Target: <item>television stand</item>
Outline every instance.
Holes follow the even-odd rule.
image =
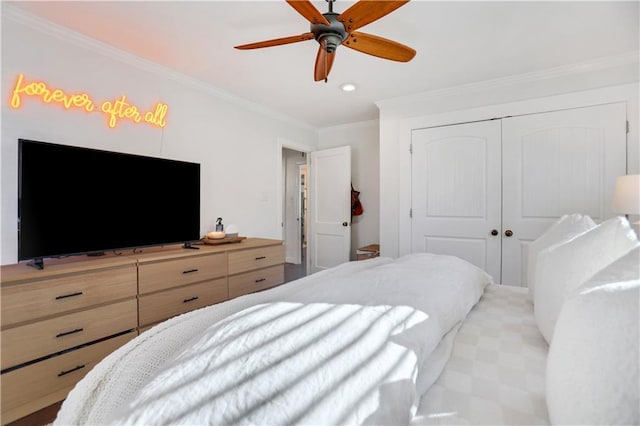
[[[184,243],[183,248],[186,249],[198,250],[201,248],[195,246],[191,244],[193,243]]]
[[[29,266],[35,268],[39,270],[43,270],[44,268],[44,263],[43,258],[36,258],[26,264]]]
[[[38,271],[27,265],[32,257],[16,264],[0,266],[2,326],[2,369],[19,368],[0,376],[1,399],[0,408],[0,424],[11,423],[67,397],[68,392],[77,382],[86,368],[111,353],[134,336],[173,316],[284,283],[285,248],[281,240],[249,238],[238,243],[217,246],[197,245],[201,250],[184,250],[182,242],[163,247],[146,248],[144,253],[132,253],[129,249],[120,256],[109,253],[102,257],[73,256],[63,259],[45,257],[46,270]],[[57,339],[41,330],[52,330],[54,323],[62,332],[85,327],[85,336],[90,326],[92,335],[86,339],[72,340],[74,335]],[[59,372],[79,365],[86,365],[85,369],[59,377],[54,376]],[[4,351],[13,347],[15,356],[10,359]],[[200,297],[187,303],[182,301],[195,296]],[[51,357],[43,356],[44,351],[55,355]],[[27,419],[21,424],[34,424]],[[5,399],[9,388],[10,398]]]

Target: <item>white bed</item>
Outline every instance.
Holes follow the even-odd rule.
[[[415,253],[398,259],[379,258],[346,264],[263,292],[249,295],[173,318],[140,335],[102,361],[71,391],[54,424],[497,424],[640,424],[638,380],[638,302],[640,286],[638,240],[624,220],[610,220],[596,227],[592,222],[567,237],[565,228],[586,225],[582,217],[577,220],[562,218],[553,233],[533,245],[537,259],[535,290],[495,285],[486,273],[457,257]]]
[[[437,378],[450,352],[441,350],[441,339],[450,349],[456,330],[492,280],[484,271],[458,258],[423,253],[396,259],[381,258],[348,263],[270,290],[246,296],[176,317],[149,330],[103,360],[70,393],[56,419],[56,424],[165,424],[364,423],[407,424],[416,410],[419,398]]]

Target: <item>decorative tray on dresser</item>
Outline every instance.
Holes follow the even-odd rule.
[[[201,240],[204,244],[211,245],[216,245],[241,242],[241,241],[246,239],[246,237],[240,236],[236,236],[236,237],[212,238],[205,237]]]

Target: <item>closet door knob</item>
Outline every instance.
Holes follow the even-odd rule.
[[[343,227],[347,227],[348,226],[348,222],[343,222],[342,225]]]
[[[490,233],[493,236],[497,236],[499,233],[497,229],[492,229]]]
[[[514,233],[510,230],[506,230],[505,232],[505,236],[507,237],[511,237],[513,234]]]

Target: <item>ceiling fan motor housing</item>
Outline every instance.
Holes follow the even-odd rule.
[[[323,14],[330,24],[329,26],[323,24],[311,24],[310,29],[314,36],[314,37],[321,45],[327,53],[333,53],[342,42],[347,38],[348,34],[343,23],[336,18],[340,15],[331,12]]]

